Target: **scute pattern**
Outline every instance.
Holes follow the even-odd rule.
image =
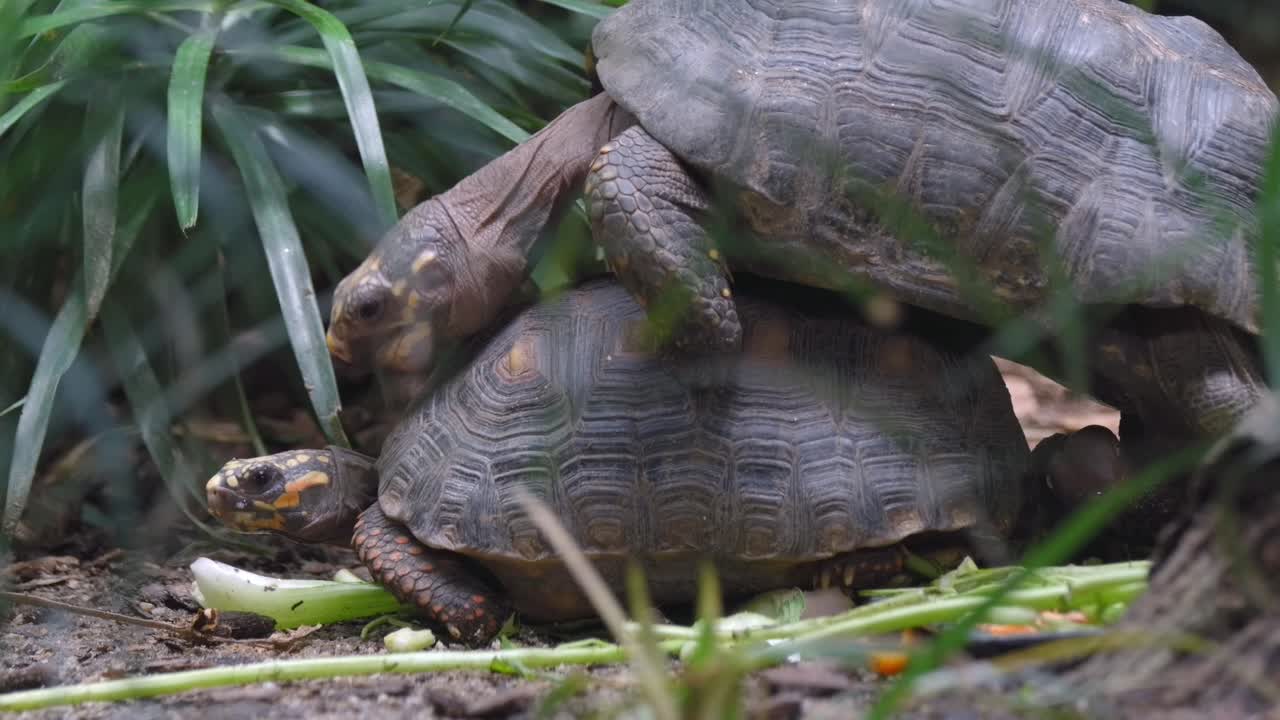
[[[718,383],[694,389],[678,380],[670,365],[636,346],[644,312],[618,283],[594,282],[527,310],[493,338],[467,370],[440,387],[390,437],[379,461],[381,508],[427,545],[482,558],[547,559],[552,552],[515,501],[513,489],[521,486],[550,505],[590,556],[703,554],[740,560],[811,561],[862,547],[889,544],[920,530],[951,530],[985,521],[1006,529],[1021,504],[1020,476],[1029,452],[1001,380],[989,358],[976,362],[943,352],[910,335],[886,336],[833,311],[829,317],[794,312],[750,297],[738,297],[748,339],[744,355],[715,370]],[[517,346],[530,368],[517,376],[497,370]]]
[[[866,275],[917,304],[952,315],[974,317],[942,267],[904,248],[902,239],[880,227],[860,192],[903,192],[964,255],[987,272],[997,293],[1013,303],[1032,304],[1045,299],[1048,279],[1038,260],[1037,242],[1052,239],[1077,296],[1088,303],[1127,299],[1141,273],[1162,269],[1140,292],[1139,301],[1154,306],[1191,305],[1257,333],[1261,309],[1251,270],[1252,212],[1267,147],[1280,105],[1255,71],[1215,32],[1197,19],[1157,17],[1115,0],[635,0],[598,24],[592,40],[602,85],[656,139],[693,167],[736,184],[772,205],[752,222],[785,259],[810,253]],[[774,259],[756,270],[779,272]]]

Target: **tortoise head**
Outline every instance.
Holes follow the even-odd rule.
[[[484,242],[483,227],[475,229],[458,209],[449,209],[450,199],[442,196],[426,201],[405,215],[360,265],[337,285],[326,342],[339,370],[349,375],[362,375],[375,371],[385,374],[423,376],[433,368],[443,343],[468,337],[481,329],[495,316],[521,282],[527,262],[522,255],[497,251]]]
[[[212,515],[231,528],[244,532],[273,532],[304,542],[321,542],[348,546],[358,514],[376,501],[377,481],[372,459],[342,448],[332,447],[322,450],[294,450],[256,458],[229,461],[206,484],[207,505]]]

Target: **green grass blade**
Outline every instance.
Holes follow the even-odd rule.
[[[159,0],[113,0],[32,17],[23,21],[18,34],[22,39],[85,22],[121,14],[178,11],[194,11],[211,12],[217,9],[223,3],[219,0],[176,0],[167,2]]]
[[[1280,288],[1277,283],[1277,246],[1280,242],[1280,127],[1276,128],[1272,138],[1264,174],[1258,209],[1259,235],[1256,248],[1262,309],[1262,325],[1261,342],[1268,381],[1273,385],[1280,381]]]
[[[340,399],[324,335],[324,329],[303,248],[289,207],[283,182],[256,132],[235,108],[225,103],[213,103],[213,116],[240,170],[258,231],[262,241],[290,340],[305,384],[322,429],[331,442],[349,446],[339,419]]]
[[[369,62],[364,66],[370,77],[434,99],[474,119],[515,143],[522,142],[529,137],[528,133],[494,110],[461,85],[449,79],[387,63]],[[310,67],[331,68],[332,64],[326,53],[315,49],[297,46],[259,46],[232,51],[233,55],[281,61]]]
[[[473,5],[473,0],[464,0],[461,4],[458,10],[454,15],[447,26],[440,32],[432,43],[432,46],[438,45],[444,38],[454,31],[454,30]]]
[[[97,133],[101,127],[101,136],[93,146],[88,157],[82,188],[82,216],[84,239],[83,276],[85,287],[86,319],[91,323],[97,314],[112,277],[113,245],[116,228],[119,189],[120,155],[124,121],[124,105],[107,99],[103,104],[111,106],[90,110],[86,122],[88,133]]]
[[[177,49],[168,89],[168,114],[167,149],[171,191],[180,226],[185,230],[194,226],[198,218],[202,137],[202,114],[205,83],[210,56],[216,37],[216,30],[210,28],[189,36]]]
[[[180,450],[171,440],[170,426],[171,418],[160,384],[124,311],[115,305],[109,305],[103,308],[102,321],[108,348],[123,384],[126,397],[131,407],[143,441],[174,502],[193,524],[209,534],[215,534],[214,529],[196,517],[190,507],[203,501],[203,494],[199,492],[196,475]]]
[[[588,0],[541,0],[541,2],[593,18],[602,19],[606,17],[613,12],[613,8],[608,7]]]
[[[1095,498],[1073,513],[1051,535],[1028,550],[1018,570],[1012,574],[976,608],[944,630],[919,654],[914,657],[906,672],[881,694],[868,716],[869,720],[884,720],[890,717],[901,702],[907,698],[916,681],[926,673],[940,666],[951,655],[961,650],[974,627],[982,621],[988,611],[1031,578],[1037,569],[1058,564],[1078,552],[1123,510],[1170,478],[1189,471],[1199,463],[1206,450],[1205,445],[1192,445],[1146,466],[1126,481]]]
[[[11,108],[0,116],[0,138],[28,112],[56,93],[65,85],[67,81],[57,81],[31,91]]]
[[[24,510],[48,428],[59,383],[76,359],[89,323],[83,278],[78,273],[71,285],[71,291],[59,311],[43,343],[18,421],[13,454],[9,470],[7,491],[0,536],[10,537],[17,525]],[[148,201],[115,233],[108,281],[113,279],[153,207]]]
[[[220,248],[218,254],[217,269],[211,276],[216,285],[218,304],[211,326],[213,343],[228,349],[232,344],[231,318],[227,300],[229,296],[225,284],[226,264],[224,255]],[[239,368],[229,356],[225,371],[232,379],[243,426],[257,455],[267,455],[267,449],[255,422],[252,410],[249,404]]]
[[[398,218],[390,172],[372,94],[360,56],[350,33],[344,24],[327,11],[301,0],[269,0],[274,4],[293,12],[312,24],[320,35],[331,60],[332,66],[345,102],[365,170],[377,208],[387,226],[393,225]]]

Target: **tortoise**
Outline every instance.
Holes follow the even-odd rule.
[[[689,358],[682,370],[662,357],[639,305],[619,283],[606,277],[531,306],[481,343],[469,362],[431,388],[388,435],[376,459],[345,449],[299,450],[228,462],[207,484],[208,507],[219,520],[239,530],[276,532],[304,541],[352,544],[376,580],[462,643],[483,643],[496,633],[512,607],[536,622],[589,617],[592,611],[562,564],[516,500],[518,487],[547,503],[614,589],[621,588],[628,559],[641,563],[656,603],[669,606],[693,599],[698,564],[710,559],[728,596],[812,583],[853,588],[879,584],[902,572],[907,551],[951,563],[1005,538],[1024,516],[1029,449],[1004,385],[989,356],[975,357],[911,331],[882,331],[860,323],[846,310],[772,299],[770,291],[739,298],[746,343],[739,354]],[[699,383],[685,382],[680,374],[702,370]]]
[[[333,357],[348,371],[418,372],[431,366],[441,347],[487,328],[526,273],[551,222],[584,188],[593,234],[615,272],[657,322],[670,317],[672,347],[692,352],[729,350],[742,344],[742,328],[728,273],[747,272],[829,289],[869,288],[884,298],[991,326],[1020,313],[1051,337],[1061,298],[1077,300],[1098,321],[1083,342],[1092,395],[1122,411],[1126,452],[1146,436],[1177,442],[1223,432],[1257,399],[1262,382],[1256,352],[1261,306],[1252,247],[1258,235],[1253,213],[1278,106],[1275,94],[1219,34],[1195,18],[1157,16],[1115,0],[633,0],[597,24],[591,41],[601,93],[570,108],[531,138],[405,215],[337,289],[328,336]],[[1068,385],[1075,380],[1054,360],[1036,367]]]

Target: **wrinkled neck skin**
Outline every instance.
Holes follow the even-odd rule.
[[[602,145],[635,122],[633,117],[603,93],[567,109],[539,132],[435,198],[466,242],[465,276],[458,279],[459,302],[455,303],[449,324],[450,334],[466,337],[486,327],[517,290],[529,272],[530,258],[538,241],[552,228],[562,213],[581,192],[590,166]]]
[[[378,481],[373,458],[338,446],[331,446],[327,449],[332,453],[336,466],[333,483],[332,504],[320,513],[321,519],[307,529],[308,540],[346,547],[351,545],[355,523],[361,513],[377,500]]]

